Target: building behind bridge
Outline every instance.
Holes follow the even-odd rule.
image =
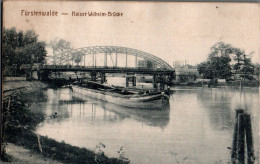
[[[173,68],[175,69],[175,73],[176,77],[175,76],[174,84],[181,85],[185,85],[194,84],[196,83],[198,78],[199,78],[199,72],[197,70],[197,66],[194,66],[187,64],[187,61],[174,61],[173,64]]]
[[[145,60],[147,59],[143,60],[138,60],[138,67],[152,69],[156,68],[156,65],[154,64],[155,63],[149,60]]]

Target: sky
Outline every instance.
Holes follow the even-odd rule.
[[[252,57],[252,62],[260,63],[260,5],[256,3],[222,3],[210,2],[206,3],[176,2],[95,2],[73,1],[16,1],[12,0],[4,2],[3,13],[3,27],[8,28],[15,27],[19,30],[26,30],[33,29],[39,36],[39,40],[48,42],[57,38],[61,38],[69,41],[74,48],[78,48],[92,46],[120,46],[132,48],[147,52],[165,60],[168,64],[172,65],[174,61],[186,61],[190,64],[194,65],[206,60],[211,46],[220,41],[227,43],[239,48],[243,49],[246,53],[255,52]],[[80,17],[72,16],[72,11],[79,12],[116,12],[123,13],[123,16],[117,17],[111,17],[107,16],[101,17],[94,17],[84,16]],[[58,16],[27,16],[21,15],[21,10],[32,11],[45,11],[54,10],[58,12]],[[63,15],[60,13],[68,13],[68,15]]]

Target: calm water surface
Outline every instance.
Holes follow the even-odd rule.
[[[161,110],[149,111],[151,110],[131,109],[122,107],[89,98],[79,94],[75,94],[68,88],[54,90],[52,89],[43,92],[42,96],[47,98],[46,100],[39,102],[34,101],[31,106],[33,109],[43,111],[48,117],[57,111],[58,117],[55,119],[48,118],[38,126],[36,132],[42,135],[50,137],[58,141],[63,141],[69,144],[81,147],[85,147],[94,151],[96,146],[101,143],[107,146],[103,149],[105,154],[111,157],[119,157],[117,152],[122,146],[125,152],[125,156],[130,159],[131,163],[138,164],[146,164],[201,163],[230,163],[230,150],[226,147],[231,147],[233,131],[235,119],[235,109],[242,108],[252,115],[256,155],[258,152],[257,148],[258,142],[257,138],[258,130],[258,119],[257,114],[259,106],[259,93],[258,89],[249,89],[244,91],[223,89],[195,88],[191,89],[171,88],[175,90],[170,100],[170,105]]]

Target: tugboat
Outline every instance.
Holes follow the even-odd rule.
[[[132,89],[128,88],[111,86],[91,81],[86,81],[88,82],[77,82],[72,85],[72,89],[73,91],[74,92],[104,101],[115,104],[123,106],[132,108],[153,109],[161,109],[163,106],[168,104],[170,95],[167,91],[162,91],[150,90],[144,91],[140,89]]]

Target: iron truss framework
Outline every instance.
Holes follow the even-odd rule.
[[[148,60],[152,61],[158,68],[160,68],[172,70],[172,67],[167,63],[161,59],[151,54],[135,49],[125,47],[115,46],[90,46],[92,47],[87,47],[75,49],[70,49],[61,53],[59,53],[53,56],[48,56],[48,61],[53,63],[51,64],[56,65],[67,65],[73,60],[73,56],[78,55],[85,60],[84,56],[89,55],[93,55],[93,63],[94,61],[94,56],[96,56],[96,54],[105,54],[105,55],[109,54],[111,55],[112,53],[116,54],[116,64],[117,62],[117,55],[130,55],[135,56],[136,60],[136,64],[137,62],[137,57]],[[127,62],[127,56],[126,58],[126,64]]]

